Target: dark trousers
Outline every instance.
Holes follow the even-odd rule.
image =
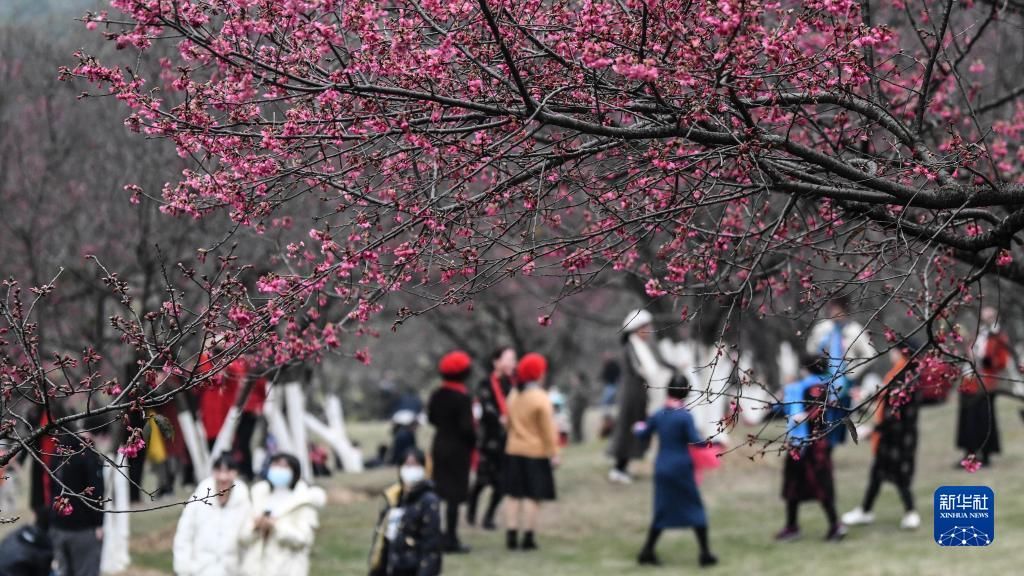
[[[458,517],[459,503],[449,501],[445,501],[445,533],[444,538],[446,547],[455,547],[459,545],[460,541],[458,535]]]
[[[50,534],[53,543],[58,576],[100,576],[102,540],[97,537],[95,528],[88,528],[77,530],[63,530],[52,527]]]
[[[585,439],[584,432],[584,424],[585,410],[574,410],[571,414],[571,438],[572,442],[578,444],[583,443]]]
[[[882,480],[878,475],[872,474],[862,505],[862,509],[866,512],[870,512],[881,488]],[[915,507],[913,493],[908,485],[901,483],[895,483],[898,492],[905,509],[908,512],[913,511]]]
[[[147,448],[142,448],[135,457],[129,459],[130,500],[133,504],[141,501],[142,489],[144,478]]]
[[[800,501],[796,499],[791,499],[786,501],[786,528],[796,529],[798,526],[798,513]],[[829,523],[830,529],[838,526],[838,517],[834,499],[828,498],[819,501]]]
[[[489,526],[493,524],[496,513],[504,494],[501,483],[496,481],[488,482],[482,482],[477,480],[472,488],[469,500],[467,514],[467,519],[471,525],[476,523],[478,504],[483,491],[490,485],[491,491],[490,500],[483,521],[485,525]]]

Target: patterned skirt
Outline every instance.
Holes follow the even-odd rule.
[[[787,453],[784,468],[784,479],[782,491],[782,499],[799,501],[816,500],[823,502],[834,500],[835,496],[833,474],[833,466],[831,458],[831,447],[827,438],[821,438],[803,447],[800,451],[799,458],[794,458],[793,454]]]

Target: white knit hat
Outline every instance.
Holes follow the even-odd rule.
[[[651,325],[653,322],[653,317],[651,313],[646,310],[638,309],[630,312],[626,317],[623,323],[622,330],[626,333],[632,333],[645,326]]]

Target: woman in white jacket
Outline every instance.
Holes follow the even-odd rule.
[[[239,482],[237,465],[230,457],[223,455],[214,462],[212,476],[199,484],[189,503],[185,507],[178,524],[174,539],[173,550],[174,573],[178,576],[236,576],[240,575],[241,545],[241,528],[252,515],[248,489],[243,482]]]
[[[247,545],[242,573],[246,576],[308,576],[310,567],[309,558],[319,521],[319,511],[326,503],[326,496],[322,489],[310,486],[300,479],[300,462],[292,455],[280,453],[272,457],[265,479],[253,485],[251,490],[252,512],[242,528],[243,540]]]

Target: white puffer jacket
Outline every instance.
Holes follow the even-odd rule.
[[[290,493],[281,497],[272,497],[270,484],[262,480],[251,488],[252,512],[243,527],[243,540],[247,545],[242,572],[244,576],[308,576],[310,567],[309,557],[315,538],[315,533],[319,525],[319,510],[326,504],[326,495],[322,489],[310,486],[303,481],[299,481]],[[267,538],[261,538],[254,530],[254,522],[268,510],[272,510],[271,516],[275,521],[273,530]]]
[[[242,527],[251,516],[251,508],[248,489],[243,482],[236,482],[230,493],[226,503],[222,506],[216,496],[200,502],[194,501],[186,505],[179,521],[174,539],[173,554],[174,571],[177,576],[238,576],[241,572],[241,545]],[[207,498],[216,493],[212,479],[207,479],[200,483],[193,495],[194,499]]]

